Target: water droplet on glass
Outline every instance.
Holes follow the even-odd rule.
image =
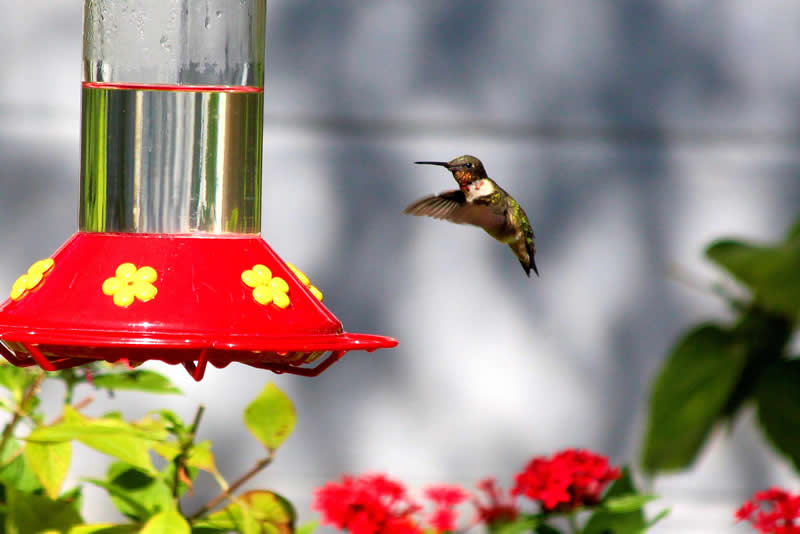
[[[216,17],[219,18],[222,16],[222,11],[218,10],[215,13]]]
[[[210,28],[210,19],[207,15],[205,19],[204,25],[206,29]]]

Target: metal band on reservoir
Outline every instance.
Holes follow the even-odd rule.
[[[82,231],[156,233],[260,233],[263,89],[252,87],[123,84],[96,82],[83,84],[82,95],[81,189],[80,198],[79,227]]]

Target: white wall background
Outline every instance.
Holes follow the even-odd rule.
[[[351,354],[316,380],[276,375],[239,366],[210,370],[202,383],[196,384],[181,369],[149,364],[169,374],[187,394],[182,398],[121,395],[88,411],[122,409],[131,417],[165,405],[190,418],[199,402],[209,406],[200,437],[215,440],[219,468],[232,480],[261,455],[258,444],[245,435],[240,411],[268,380],[290,393],[299,408],[299,426],[273,465],[250,485],[283,490],[308,518],[311,489],[344,472],[385,471],[418,488],[441,480],[469,485],[491,473],[507,484],[529,457],[569,446],[590,447],[624,463],[638,458],[649,384],[672,340],[693,321],[725,313],[719,302],[668,279],[667,270],[679,264],[706,281],[716,274],[700,257],[701,248],[716,236],[737,235],[759,240],[777,240],[799,212],[800,6],[795,2],[638,1],[359,1],[269,0],[268,24],[263,235],[279,254],[302,267],[325,292],[326,302],[350,331],[383,333],[400,339],[397,350]],[[14,1],[0,22],[0,287],[7,287],[33,260],[49,254],[76,230],[79,160],[81,2],[77,0]],[[689,473],[657,479],[655,489],[674,510],[658,533],[747,532],[731,520],[735,507],[755,490],[778,482],[797,489],[798,481],[786,464],[764,448],[748,413],[729,434],[718,434]],[[454,185],[445,173],[413,166],[414,159],[449,159],[466,152],[480,156],[492,176],[517,197],[534,220],[541,279],[527,280],[510,252],[477,230],[399,214],[410,200]],[[96,520],[115,518],[101,493],[88,490],[86,517]],[[85,449],[77,458],[73,476],[103,473],[101,457]],[[197,506],[217,492],[208,478],[194,500]]]

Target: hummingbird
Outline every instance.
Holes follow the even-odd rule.
[[[447,168],[459,185],[459,189],[421,198],[406,207],[402,213],[419,216],[428,216],[460,224],[471,224],[482,228],[495,239],[510,246],[529,278],[531,269],[539,275],[534,259],[535,251],[534,234],[527,215],[517,201],[488,176],[481,161],[472,155],[463,155],[448,162],[428,161],[418,161],[414,164],[436,165]]]

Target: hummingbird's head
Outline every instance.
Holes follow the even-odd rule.
[[[414,163],[421,164],[425,164],[436,165],[445,167],[452,172],[455,179],[461,187],[473,182],[488,177],[482,163],[478,158],[470,155],[465,155],[453,159],[448,162],[420,161]]]

